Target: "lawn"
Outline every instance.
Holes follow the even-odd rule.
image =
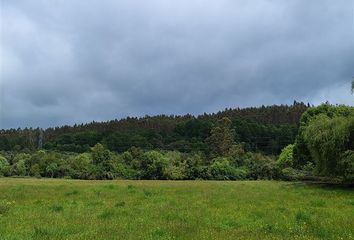
[[[332,188],[288,182],[266,181],[144,181],[87,181],[79,180],[0,178],[0,239],[149,239],[354,239],[354,189]]]

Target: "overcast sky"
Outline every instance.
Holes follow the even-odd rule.
[[[1,0],[0,101],[0,128],[35,127],[45,127],[134,116],[162,114],[176,114],[214,112],[229,107],[239,107],[275,104],[292,104],[294,100],[317,104],[327,101],[353,105],[354,98],[350,93],[350,84],[353,73],[353,0],[204,0],[152,0],[146,1],[124,0]]]

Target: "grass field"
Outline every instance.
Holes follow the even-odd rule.
[[[287,182],[265,181],[245,181],[227,182],[205,181],[94,181],[39,179],[22,179],[0,178],[0,239],[197,239],[354,239],[354,189],[327,188]]]

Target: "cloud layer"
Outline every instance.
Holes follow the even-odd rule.
[[[353,104],[354,99],[350,92],[350,83],[353,72],[353,8],[351,0],[292,1],[274,0],[220,0],[216,1],[162,0],[141,1],[129,0],[111,0],[33,1],[1,0],[1,59],[0,128],[34,126],[46,127],[51,126],[150,114],[175,114],[212,112],[228,107],[240,107],[267,104],[292,103],[294,99],[315,104],[328,100],[334,103]]]

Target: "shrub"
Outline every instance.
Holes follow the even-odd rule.
[[[83,153],[71,158],[70,159],[70,166],[68,166],[69,174],[72,178],[77,179],[89,179],[92,172],[93,165],[92,164],[92,157],[87,153]]]
[[[212,179],[219,180],[238,180],[243,179],[246,177],[247,173],[245,169],[237,168],[233,167],[230,163],[230,161],[226,158],[216,158],[218,159],[214,159],[212,164],[209,168],[210,174]]]
[[[315,168],[315,165],[311,162],[309,162],[305,165],[304,165],[302,169],[309,174],[312,174]]]
[[[165,179],[164,173],[166,168],[168,164],[168,160],[164,156],[164,155],[157,151],[151,151],[144,153],[142,156],[141,162],[142,178],[149,179]]]
[[[19,153],[15,155],[12,161],[13,163],[14,164],[15,164],[22,160],[23,161],[26,163],[28,163],[30,161],[31,155],[27,153]]]
[[[301,180],[305,177],[305,173],[303,171],[289,167],[281,170],[281,178],[284,180],[292,181],[297,180]]]
[[[186,170],[184,166],[178,166],[170,164],[170,165],[167,166],[164,172],[164,177],[165,175],[166,179],[175,180],[179,180],[187,178],[186,177],[186,173],[185,175]]]
[[[185,160],[184,158],[183,160],[182,154],[176,151],[171,151],[164,155],[167,159],[168,163],[164,171],[164,176],[168,179],[175,180],[179,180],[187,178],[187,164]]]
[[[339,165],[339,167],[343,177],[343,180],[346,182],[354,182],[354,151],[349,150],[342,154]]]
[[[40,174],[40,169],[39,164],[35,164],[31,167],[30,171],[30,175],[38,178],[42,176]]]
[[[117,163],[115,166],[115,177],[119,178],[128,179],[137,179],[139,176],[139,171],[128,166],[122,163]]]
[[[279,171],[274,158],[258,153],[248,153],[246,154],[246,158],[244,161],[248,171],[248,175],[247,177],[251,179],[276,179],[279,175]]]
[[[130,165],[133,160],[134,159],[132,154],[128,151],[124,151],[126,152],[123,152],[120,156],[122,160],[125,164]]]
[[[188,156],[186,160],[186,178],[189,179],[194,179],[198,178],[202,179],[206,179],[205,176],[206,178],[208,174],[208,170],[205,170],[204,166],[205,162],[201,154],[194,153],[194,154]]]
[[[50,163],[46,168],[46,176],[48,176],[52,178],[58,175],[58,165],[55,163]]]
[[[22,159],[18,161],[13,165],[13,169],[12,171],[14,175],[23,176],[27,175],[27,169],[26,165],[25,160]]]
[[[6,158],[1,155],[0,156],[0,176],[5,176],[9,175],[10,170],[10,166]]]
[[[287,146],[282,150],[282,151],[277,161],[277,164],[281,169],[291,167],[293,166],[293,152],[294,146],[295,145],[291,144]]]

